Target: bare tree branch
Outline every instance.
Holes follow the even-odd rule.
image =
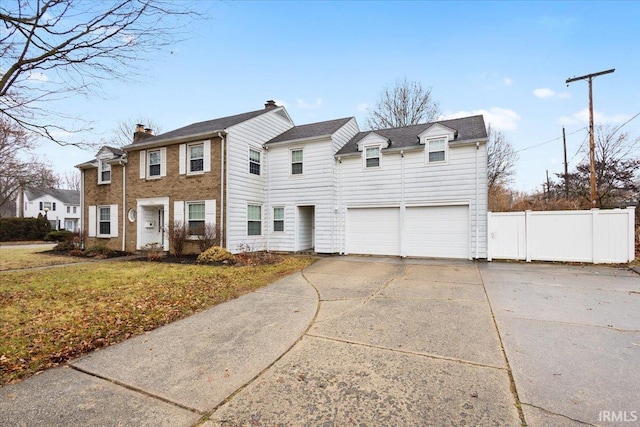
[[[93,94],[104,80],[129,81],[136,75],[138,65],[149,53],[159,50],[180,40],[186,32],[186,24],[201,16],[192,10],[188,2],[173,0],[131,0],[97,1],[71,0],[7,0],[0,3],[0,18],[3,27],[0,36],[3,65],[0,69],[0,111],[21,127],[62,145],[66,144],[60,133],[72,133],[86,128],[69,129],[54,123],[65,116],[55,113],[55,108],[46,108],[44,104],[80,94]]]
[[[394,87],[386,87],[381,93],[375,108],[369,112],[367,119],[367,125],[372,129],[378,129],[400,127],[434,121],[440,113],[438,103],[434,101],[431,95],[431,88],[424,88],[419,82],[413,81],[409,81],[406,78],[402,79],[398,79]]]
[[[497,186],[505,186],[512,181],[515,172],[515,165],[518,159],[518,156],[510,142],[508,142],[502,132],[494,128],[489,124],[487,130],[488,139],[487,148],[487,155],[488,159],[487,172],[489,194]]]

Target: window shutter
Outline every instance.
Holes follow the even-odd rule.
[[[178,222],[182,222],[184,225],[184,218],[185,202],[183,201],[174,201],[174,224]]]
[[[203,171],[206,172],[210,172],[211,170],[211,142],[210,140],[206,140],[203,145],[204,149],[204,153],[203,158],[204,167]],[[215,209],[215,200],[214,202],[214,211]]]
[[[166,176],[166,160],[167,152],[166,147],[162,147],[160,150],[160,176],[162,177]]]
[[[115,204],[114,205],[110,205],[110,237],[118,237],[118,206],[119,205]]]
[[[216,200],[205,200],[205,224],[211,224],[215,225],[216,223]]]
[[[43,203],[41,200],[39,203],[39,210],[41,210],[42,212],[43,208]]]
[[[52,205],[52,210],[55,211],[56,209],[56,202],[53,202]]]
[[[186,144],[180,144],[179,147],[179,174],[182,175],[186,174],[186,165],[187,161],[186,154]]]
[[[146,150],[142,150],[139,152],[140,158],[140,170],[139,175],[140,179],[145,179],[146,177]]]
[[[96,237],[97,218],[97,214],[96,213],[97,209],[96,206],[89,206],[88,213],[88,236],[91,237]]]

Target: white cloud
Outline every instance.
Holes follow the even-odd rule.
[[[360,112],[367,112],[369,108],[369,104],[365,103],[361,103],[357,105],[356,106],[356,110]]]
[[[323,102],[321,98],[317,98],[315,102],[316,103],[308,103],[301,99],[297,99],[297,107],[301,109],[312,110],[316,110],[322,108]]]
[[[556,92],[551,89],[547,88],[538,88],[533,91],[534,96],[544,99],[545,98],[551,98],[555,97],[560,98],[570,98],[571,95],[567,92]]]
[[[28,79],[29,81],[44,82],[48,82],[49,78],[43,73],[39,72],[34,72],[29,75]]]
[[[512,79],[508,77],[504,77],[503,80],[504,87],[505,86],[512,86],[513,82],[513,80]]]
[[[517,124],[521,118],[515,111],[499,107],[492,107],[487,110],[483,109],[468,111],[461,111],[444,115],[442,119],[451,119],[465,117],[480,114],[484,116],[485,123],[490,124],[497,129],[504,130],[513,130],[517,129]]]
[[[565,125],[588,124],[589,120],[589,111],[587,107],[569,116],[561,116],[557,121],[560,125]],[[599,123],[603,123],[620,124],[630,119],[632,115],[624,114],[619,114],[608,116],[603,113],[594,110],[594,122]]]

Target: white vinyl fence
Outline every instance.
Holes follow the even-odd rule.
[[[502,213],[488,213],[488,260],[499,259],[554,261],[588,262],[593,263],[625,263],[634,260],[635,228],[635,207],[623,209],[603,210],[596,209],[577,211],[533,211]]]

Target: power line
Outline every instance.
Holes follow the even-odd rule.
[[[541,143],[526,147],[515,151],[516,153],[524,151],[544,145],[548,144],[555,141],[562,139],[562,136],[555,138]],[[586,129],[586,126],[568,134],[566,135],[571,135]]]
[[[636,114],[628,120],[616,128],[612,133],[613,134],[614,134],[624,126],[626,125],[639,116],[640,116],[640,112]]]

